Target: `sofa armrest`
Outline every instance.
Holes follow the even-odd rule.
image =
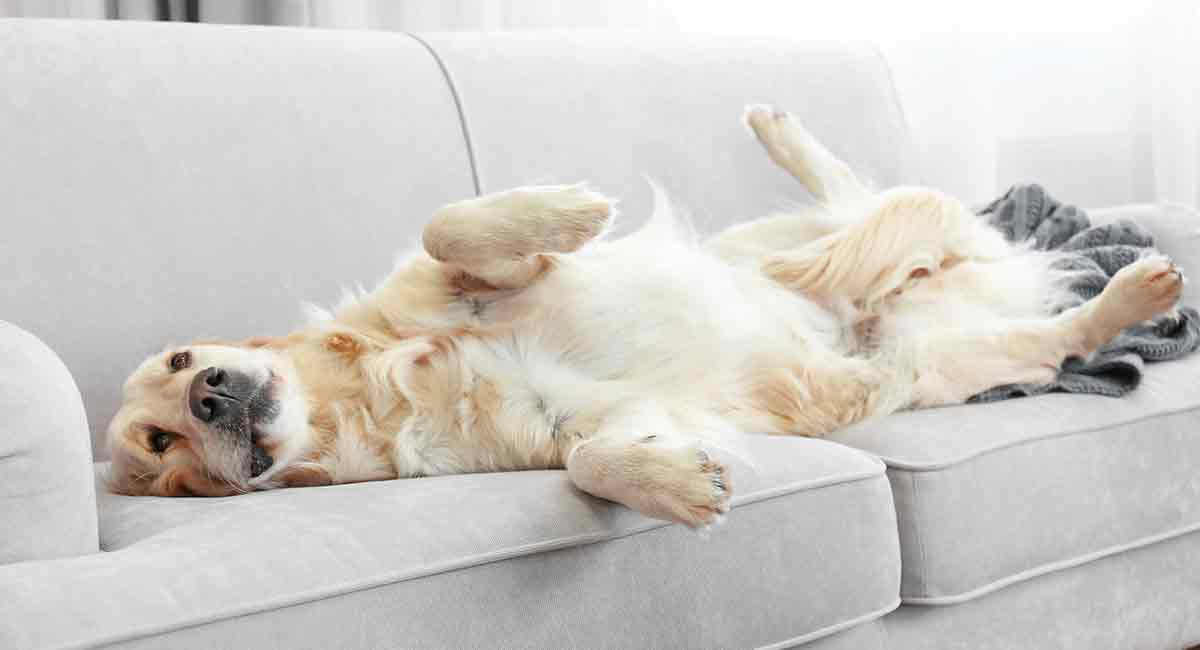
[[[5,532],[0,536],[0,565],[21,561],[81,555],[98,551],[98,528],[89,431],[79,390],[62,360],[39,339],[10,323],[0,321],[0,518]]]
[[[1147,228],[1154,237],[1157,248],[1172,258],[1192,280],[1200,279],[1200,212],[1180,205],[1172,204],[1136,204],[1087,211],[1095,224],[1100,224],[1127,217]],[[1200,308],[1200,285],[1194,281],[1185,286],[1183,304]]]

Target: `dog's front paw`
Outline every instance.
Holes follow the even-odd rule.
[[[699,446],[689,446],[672,451],[673,458],[668,463],[664,463],[660,474],[652,476],[645,495],[653,504],[645,514],[685,524],[693,528],[703,528],[718,522],[723,515],[729,511],[729,501],[732,494],[729,471],[725,465],[715,460]]]
[[[593,440],[582,444],[573,452],[567,463],[568,472],[573,482],[582,489],[594,495],[623,504],[647,516],[683,524],[693,528],[704,528],[716,523],[729,509],[729,501],[732,493],[728,469],[696,444],[680,444],[651,435],[634,441]]]

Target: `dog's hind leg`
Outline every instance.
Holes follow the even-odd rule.
[[[765,255],[796,248],[830,234],[857,221],[864,214],[861,207],[871,196],[871,192],[860,182],[847,165],[822,146],[792,115],[763,106],[748,106],[742,118],[766,150],[773,161],[800,181],[817,200],[819,204],[802,206],[793,210],[736,225],[709,239],[705,245],[708,250],[726,261],[737,264],[760,259]]]
[[[1072,356],[1085,357],[1113,339],[1123,330],[1172,309],[1182,293],[1183,274],[1164,256],[1144,258],[1121,269],[1097,298],[1050,318],[996,323],[985,331],[931,332],[909,350],[907,364],[917,376],[913,406],[931,406],[961,403],[971,396],[995,386],[1014,383],[1049,383],[1054,379],[1062,362]]]
[[[875,196],[855,175],[850,168],[816,140],[793,115],[763,106],[750,106],[744,119],[775,162],[798,179],[824,205],[796,227],[797,238],[820,233],[819,238],[786,251],[769,245],[759,247],[764,253],[763,272],[793,289],[823,301],[843,297],[862,306],[876,302],[947,266],[963,260],[995,259],[1011,249],[1001,236],[986,226],[960,202],[931,190],[900,187]],[[779,242],[796,241],[780,235],[789,227],[785,216],[733,229],[717,240],[720,249],[754,250],[755,238]]]
[[[759,262],[768,255],[799,248],[830,234],[842,227],[823,205],[807,205],[791,211],[733,225],[705,241],[704,246],[706,250],[729,263],[738,264]]]
[[[760,369],[751,376],[744,394],[731,405],[728,415],[742,429],[778,434],[819,437],[869,418],[888,414],[906,405],[909,400],[909,393],[898,394],[908,384],[895,381],[889,372],[869,360],[845,357],[827,358],[806,355],[802,363]]]
[[[438,210],[424,230],[423,241],[426,252],[437,261],[455,267],[495,289],[517,289],[525,287],[548,268],[551,262],[544,254],[573,252],[601,234],[609,225],[613,212],[611,201],[579,185],[562,186],[523,187],[450,204]]]
[[[916,188],[896,188],[876,197],[867,217],[861,221],[799,248],[766,256],[761,264],[764,274],[789,288],[821,301],[845,299],[870,312],[882,301],[907,289],[923,278],[963,261],[989,261],[1006,257],[1013,250],[1000,233],[990,228],[958,201],[935,191]]]
[[[846,163],[836,157],[802,126],[799,120],[789,113],[777,111],[768,106],[753,105],[747,107],[744,114],[744,121],[758,139],[774,162],[802,183],[818,201],[828,204],[859,200],[868,197],[871,192],[857,177]]]

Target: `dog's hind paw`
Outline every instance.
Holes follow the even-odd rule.
[[[1183,271],[1164,255],[1153,255],[1141,259],[1122,268],[1115,274],[1101,296],[1105,314],[1116,321],[1115,325],[1124,328],[1152,318],[1173,308],[1181,297],[1184,284]]]

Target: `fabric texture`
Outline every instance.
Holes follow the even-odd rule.
[[[220,647],[232,640],[245,647],[757,647],[788,639],[811,639],[884,614],[898,605],[899,560],[894,509],[882,464],[863,452],[820,440],[758,436],[746,443],[747,464],[731,458],[739,493],[728,521],[705,537],[679,526],[669,526],[577,491],[562,471],[467,475],[264,492],[226,499],[133,498],[102,493],[100,499],[101,545],[107,553],[51,562],[30,562],[0,567],[0,647],[33,648],[128,642],[131,647]]]
[[[87,422],[79,392],[64,363],[37,338],[12,324],[0,320],[0,564],[77,556],[98,552],[98,534],[94,487],[91,478],[91,450],[88,443]]]
[[[941,650],[952,647],[967,650],[1010,650],[1014,649],[1073,650],[1183,649],[1200,645],[1200,571],[1200,532],[1102,559],[1013,586],[973,601],[952,606],[904,605],[885,617],[802,646],[806,650]]]
[[[1037,649],[1042,650],[1171,650],[1191,648],[1200,643],[1200,533],[1192,533],[1018,584],[972,601],[948,607],[905,605],[882,620],[868,625],[878,628],[893,650],[942,650],[948,648],[979,650]],[[856,631],[860,637],[870,640],[868,630]],[[863,648],[878,647],[864,643]]]
[[[1128,264],[1156,252],[1153,235],[1133,220],[1121,219],[1093,227],[1086,212],[1073,205],[1064,205],[1049,195],[1040,185],[1016,185],[980,213],[1010,241],[1029,244],[1034,250],[1057,251],[1071,254],[1057,267],[1077,274],[1071,279],[1071,288],[1079,301],[1062,308],[1074,306],[1099,295],[1115,273]],[[1136,388],[1141,379],[1143,363],[1177,359],[1195,352],[1200,346],[1200,314],[1192,307],[1182,307],[1152,321],[1129,328],[1087,358],[1070,358],[1064,363],[1056,380],[1048,384],[1013,384],[996,387],[972,397],[972,402],[985,402],[1057,391],[1097,394],[1119,397]]]

